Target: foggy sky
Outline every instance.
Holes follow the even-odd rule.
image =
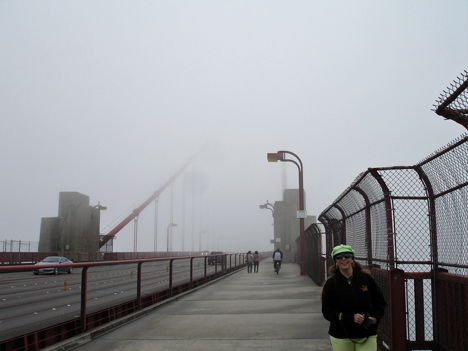
[[[204,184],[195,205],[201,219],[193,225],[196,235],[206,232],[208,250],[220,248],[226,251],[269,250],[273,233],[271,212],[258,209],[260,204],[282,200],[282,163],[267,163],[266,153],[286,149],[299,155],[304,165],[304,183],[308,215],[318,215],[367,167],[412,165],[466,131],[463,127],[436,115],[431,109],[442,91],[468,66],[468,1],[251,1],[0,1],[0,55],[1,177],[0,240],[9,239],[38,241],[41,217],[57,217],[59,191],[76,191],[90,196],[92,206],[99,202],[109,209],[101,214],[101,230],[104,234],[168,180],[190,157],[207,144],[210,151],[192,170]],[[149,206],[140,216],[138,251],[153,251],[153,206]],[[182,179],[174,183],[174,207],[173,250],[181,250]],[[159,200],[158,248],[164,252],[169,218],[169,190]],[[117,237],[115,251],[133,251],[133,224],[129,224]],[[286,166],[288,188],[298,188],[297,168],[289,162]],[[187,232],[192,232],[192,223],[185,223]]]

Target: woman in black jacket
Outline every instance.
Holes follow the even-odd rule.
[[[330,322],[329,333],[333,351],[359,350],[366,351],[377,351],[376,329],[380,320],[383,316],[386,304],[381,291],[368,270],[364,269],[359,263],[354,261],[354,251],[349,245],[340,245],[333,249],[332,256],[336,264],[330,268],[331,277],[326,281],[321,294],[323,315]]]

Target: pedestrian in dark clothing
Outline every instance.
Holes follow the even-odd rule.
[[[283,254],[279,247],[274,251],[274,252],[272,256],[274,265],[274,270],[277,274],[278,273],[280,268],[281,268],[281,264],[283,256]]]
[[[330,322],[329,333],[333,351],[352,351],[356,350],[367,351],[377,351],[377,327],[384,314],[386,303],[381,291],[368,270],[363,268],[358,262],[354,261],[354,251],[349,245],[339,245],[333,249],[332,254],[335,264],[330,269],[330,278],[325,282],[321,294],[323,316]]]
[[[260,259],[260,255],[259,255],[258,251],[255,251],[255,252],[253,256],[254,272],[257,273],[258,273],[259,263]]]
[[[246,257],[247,269],[248,273],[252,273],[253,260],[253,256],[251,252],[252,251],[248,251],[246,255]]]

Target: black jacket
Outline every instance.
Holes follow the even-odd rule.
[[[354,314],[367,312],[379,322],[383,316],[386,303],[380,289],[377,285],[372,277],[368,274],[360,272],[354,269],[353,276],[350,285],[347,280],[339,271],[327,280],[323,288],[322,295],[322,312],[324,317],[330,322],[329,333],[333,337],[342,339],[349,338],[361,338],[373,335],[376,335],[376,327],[368,329],[354,322]]]

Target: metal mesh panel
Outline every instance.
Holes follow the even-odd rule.
[[[431,245],[429,233],[428,212],[427,201],[423,200],[394,200],[395,228],[395,237],[397,257],[398,261],[411,261],[416,262],[411,264],[398,264],[398,268],[412,272],[427,272],[431,270],[431,265],[416,263],[417,262],[431,262]]]
[[[351,246],[355,251],[355,257],[366,258],[369,256],[368,255],[365,238],[366,236],[366,219],[365,212],[360,212],[355,215],[347,219],[346,222],[347,244]]]
[[[327,213],[327,217],[330,219],[342,220],[342,216],[340,212],[336,207],[332,207]]]
[[[371,234],[372,246],[373,258],[384,260],[388,260],[388,254],[387,245],[388,241],[386,212],[384,203],[381,202],[371,207]],[[375,263],[379,265],[383,268],[388,269],[389,267],[388,262],[379,261]]]
[[[462,137],[447,146],[448,151],[444,152],[440,151],[435,154],[422,165],[422,168],[430,180],[436,197],[435,201],[437,240],[437,249],[439,264],[453,274],[468,275],[468,205],[467,201],[468,195],[468,135]]]
[[[355,212],[356,212],[365,207],[365,201],[363,197],[360,193],[355,190],[352,190],[342,198],[338,203],[345,213],[346,217],[347,216]]]
[[[463,266],[468,267],[468,219],[466,215],[468,210],[467,205],[468,189],[465,188],[453,193],[448,194],[443,197],[436,199],[436,209],[439,215],[437,217],[437,240],[438,258],[440,266],[455,265],[455,267],[445,267],[452,273],[468,275],[468,269],[456,266]]]
[[[391,191],[393,202],[394,226],[395,235],[394,239],[395,251],[397,261],[431,261],[430,245],[431,245],[430,237],[427,199],[419,199],[422,198],[427,198],[427,193],[425,188],[417,173],[413,168],[405,168],[403,169],[391,169],[379,172],[387,185]],[[431,265],[399,264],[398,268],[412,272],[417,271],[421,272],[430,271]]]
[[[438,151],[425,160],[420,162],[424,171],[431,181],[432,186],[434,193],[436,196],[448,190],[466,182],[468,178],[468,135],[464,134],[458,139],[447,145],[448,152]]]
[[[384,195],[381,187],[376,180],[372,175],[368,173],[364,178],[358,185],[360,189],[361,189],[365,192],[369,199],[369,202],[372,203],[376,202],[382,199],[383,199]]]
[[[405,168],[403,169],[390,169],[379,172],[382,177],[390,190],[391,190],[391,196],[394,197],[426,197],[427,195],[424,185],[419,178],[419,175],[415,172],[413,168]]]
[[[306,267],[307,273],[312,279],[316,284],[321,285],[323,277],[326,275],[322,272],[323,268],[321,264],[322,255],[321,238],[322,233],[320,231],[317,225],[313,223],[305,232],[305,243],[306,255],[309,259],[306,262]]]
[[[349,193],[351,187],[348,187],[333,203],[333,205],[331,205],[324,210],[319,216],[319,220],[323,223],[324,223],[328,220],[326,218],[330,219],[331,218],[341,219],[342,218],[341,214],[337,209],[333,207],[334,205],[339,203],[342,197]],[[355,185],[359,180],[366,172],[362,172],[353,182],[352,185]],[[324,219],[324,221],[321,220]]]

